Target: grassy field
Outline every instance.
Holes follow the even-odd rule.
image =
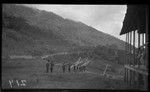
[[[69,73],[67,72],[63,74],[61,69],[60,66],[55,66],[54,71],[54,73],[50,74],[51,73],[47,74],[46,71],[45,67],[46,61],[38,58],[36,59],[32,59],[28,60],[24,59],[3,60],[2,61],[2,88],[34,88],[44,88],[53,89],[57,88],[62,89],[60,88],[71,89],[124,89],[128,88],[123,82],[123,80],[119,79],[118,80],[106,78],[105,76],[101,76],[99,75],[103,73],[105,67],[103,66],[102,68],[102,62],[106,62],[104,61],[92,61],[89,66],[88,64],[87,70],[90,72],[83,72],[85,73],[80,72],[76,72],[76,73],[73,72]],[[22,80],[26,80],[26,82],[24,82],[25,86],[21,85],[23,83],[22,81]],[[11,86],[9,82],[11,82],[12,85]],[[61,62],[57,62],[55,63],[59,63]],[[13,83],[12,81],[13,79]]]

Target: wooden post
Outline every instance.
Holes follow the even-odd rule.
[[[144,51],[144,32],[142,35],[142,43],[143,49]],[[145,61],[143,63],[145,66]],[[143,52],[143,53],[144,53],[145,52]]]
[[[126,66],[128,63],[128,53],[127,55],[128,51],[128,33],[125,35],[127,35],[127,39],[126,44],[127,45],[126,48]]]
[[[135,79],[136,83],[135,84],[137,88],[138,86],[138,72],[135,72],[136,81]]]
[[[126,84],[127,82],[127,69],[125,67],[126,71]]]
[[[149,13],[149,8],[148,7],[150,6],[147,6],[146,9],[146,32],[145,36],[146,40],[145,38],[146,46],[146,58],[148,59],[148,54],[149,54],[148,51],[149,51],[148,44],[149,44],[148,35],[149,34],[148,31],[148,21],[149,23],[148,18],[149,18],[148,15],[149,17],[148,13],[149,15],[148,11]],[[147,61],[147,69],[149,65],[149,64],[148,60]]]
[[[133,45],[134,49],[133,47],[134,60],[134,64],[135,66],[135,61],[136,63],[135,58],[135,31],[133,31]]]
[[[129,84],[131,87],[131,70],[129,70]]]
[[[127,71],[127,77],[126,75],[127,81],[127,85],[128,83],[128,68]]]
[[[130,51],[131,47],[130,49],[131,45],[130,41],[131,37],[130,33],[131,35],[131,33],[129,31],[129,51],[128,55],[129,57],[129,61],[128,61],[130,66],[131,62],[130,61],[131,58],[130,57]]]
[[[129,52],[129,33],[127,33],[127,64],[129,64],[128,60],[129,60],[128,54]]]
[[[140,46],[140,34],[138,32],[138,49]]]
[[[135,56],[136,52],[135,54],[135,31],[133,31],[133,48],[134,46],[133,51],[134,58],[133,65],[135,66],[136,61]],[[133,85],[135,84],[135,80],[136,74],[135,76],[135,71],[133,71],[133,80],[132,78],[133,82],[132,81]]]
[[[103,73],[103,77],[105,75],[109,65],[107,64],[105,69]]]
[[[138,34],[138,47],[139,49],[141,44],[141,40],[140,36],[141,36],[139,32]],[[140,81],[139,76],[140,78],[140,73],[138,73],[138,88],[140,88]],[[138,69],[140,65],[140,60],[138,60]]]
[[[144,32],[142,35],[142,45],[144,45]]]
[[[148,38],[148,33],[149,35],[148,30],[148,21],[149,23],[148,18],[148,13],[149,15],[148,11],[149,12],[148,8],[149,10],[148,6],[149,7],[148,5],[146,8],[146,28],[145,39],[146,49],[145,47],[146,51],[146,59],[147,59],[145,63],[146,63],[147,69],[149,65],[149,61],[148,63],[149,59],[148,61],[148,53],[149,55],[148,50],[149,52],[148,43],[149,45],[148,41],[149,43]],[[145,80],[146,80],[146,84],[145,82],[146,86],[145,84],[147,90],[148,88],[148,75]]]
[[[131,54],[130,59],[130,66],[132,63],[132,30],[130,33],[130,56]]]
[[[133,71],[133,75],[134,79],[133,77],[133,83],[135,87],[136,85],[136,73],[137,72]]]
[[[127,63],[127,45],[128,45],[127,41],[127,37],[128,37],[126,33],[126,37],[125,50],[125,64],[124,65],[128,64]],[[127,79],[127,69],[125,67],[125,69],[124,72],[125,70],[124,77],[124,81],[126,84],[127,80],[126,77]]]
[[[130,70],[130,85],[132,85],[132,70]]]
[[[138,49],[140,46],[140,33],[138,33]],[[138,67],[140,63],[138,59]],[[138,50],[139,52],[139,49]]]
[[[124,81],[126,84],[126,68],[123,69],[125,69],[124,72],[125,70],[124,75]]]
[[[127,44],[128,46],[127,41],[127,37],[128,37],[126,33],[126,53],[125,51],[126,62],[125,60],[127,66]]]
[[[131,46],[132,42],[131,44],[132,38],[132,32],[133,31],[129,32],[129,36],[130,34],[129,39],[130,39],[129,42],[129,59],[130,57],[129,62],[129,66],[131,66],[132,62],[130,61],[132,61],[131,57],[132,58],[131,54],[132,56],[131,52],[132,54],[131,50]],[[131,74],[131,70],[129,70],[129,85],[131,85],[131,76],[132,78]]]
[[[125,45],[126,43],[126,48],[125,49],[126,53],[125,58],[126,56],[125,64],[127,64],[127,44],[128,46],[127,39],[127,33],[126,36],[126,41]]]

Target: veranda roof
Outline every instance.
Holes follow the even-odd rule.
[[[127,5],[127,11],[125,15],[124,21],[123,22],[123,26],[121,30],[120,35],[133,31],[138,30],[138,33],[146,33],[146,16],[147,12],[146,14],[147,9],[145,8],[149,8],[145,5]]]

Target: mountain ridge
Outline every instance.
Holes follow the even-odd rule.
[[[18,24],[14,22],[12,22],[13,26],[17,26],[15,27],[18,28],[20,27],[17,32],[23,32],[29,35],[28,37],[32,39],[34,37],[36,38],[34,39],[33,40],[33,44],[35,44],[35,39],[42,39],[40,43],[47,43],[47,48],[52,46],[53,48],[56,44],[58,47],[61,47],[61,43],[64,44],[63,46],[67,48],[66,46],[70,47],[81,46],[90,46],[94,47],[100,45],[105,45],[103,46],[111,45],[115,45],[120,49],[124,50],[124,44],[125,42],[119,39],[108,34],[102,32],[79,21],[69,20],[71,19],[65,19],[62,17],[52,12],[48,12],[44,10],[40,10],[24,6],[20,5],[7,4],[3,4],[3,10],[2,8],[3,16],[5,16],[6,18],[7,15],[15,18],[21,18],[24,20],[19,20],[19,22]],[[9,20],[2,18],[6,21],[4,22],[9,22],[11,25],[10,20]],[[25,22],[20,22],[21,21],[22,21],[25,20]],[[23,27],[26,25],[27,25],[27,27]],[[5,29],[2,31],[5,32]],[[15,30],[12,31],[16,31],[16,28]],[[3,26],[4,28],[6,27],[4,26]],[[44,45],[43,48],[45,48]],[[13,28],[8,28],[11,29]],[[26,34],[21,34],[24,35]],[[41,38],[40,36],[41,34]]]

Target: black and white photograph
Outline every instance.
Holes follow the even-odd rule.
[[[2,3],[2,31],[1,38],[2,36],[1,73],[2,79],[1,83],[2,89],[95,89],[118,90],[141,90],[148,91],[148,64],[149,66],[148,57],[148,43],[149,45],[148,36],[148,5],[130,5],[124,4],[120,5],[94,4],[11,4]]]

